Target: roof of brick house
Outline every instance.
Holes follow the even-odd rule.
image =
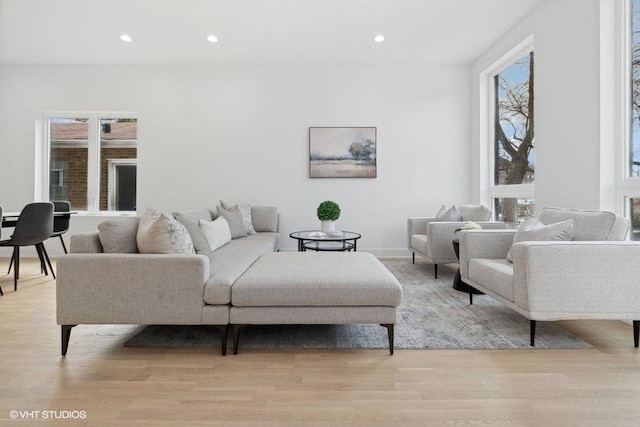
[[[75,141],[88,139],[88,123],[76,122],[78,123],[53,123],[51,126],[51,141]],[[137,140],[137,122],[116,122],[110,124],[110,132],[105,132],[105,126],[102,127],[100,136],[102,140]]]

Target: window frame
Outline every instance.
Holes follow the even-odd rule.
[[[40,186],[36,188],[36,194],[42,200],[50,200],[49,179],[51,148],[50,119],[88,119],[87,152],[87,210],[78,212],[90,214],[132,214],[128,211],[99,210],[100,200],[100,170],[101,124],[100,119],[135,119],[139,121],[137,113],[133,112],[113,111],[65,111],[63,112],[44,112],[39,126],[42,130],[41,137],[36,139],[41,143],[37,145],[37,150],[40,154],[40,160],[36,160],[37,168],[36,183]],[[136,142],[136,149],[139,139],[137,137]]]
[[[504,71],[525,55],[534,50],[534,35],[530,35],[483,71],[480,75],[480,168],[481,172],[480,179],[480,200],[488,206],[494,206],[494,199],[506,198],[529,199],[535,200],[535,183],[523,184],[499,185],[495,184],[495,130],[494,126],[495,102],[495,76]],[[497,213],[493,212],[494,220]]]

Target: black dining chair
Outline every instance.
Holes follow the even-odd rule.
[[[53,224],[53,232],[51,237],[59,237],[65,254],[69,253],[68,252],[62,235],[68,232],[70,225],[70,215],[54,215]],[[54,207],[54,213],[66,212],[70,212],[70,202],[66,201],[53,201]]]
[[[0,247],[13,247],[12,263],[14,264],[14,290],[17,291],[17,282],[19,278],[20,247],[34,245],[40,259],[43,270],[48,275],[45,263],[45,259],[55,280],[55,274],[45,248],[43,242],[49,238],[53,232],[53,217],[54,207],[53,203],[47,202],[37,202],[26,205],[20,214],[16,223],[13,234],[10,239],[0,241]],[[0,286],[0,295],[4,294]]]

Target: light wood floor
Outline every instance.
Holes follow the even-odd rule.
[[[492,425],[507,426],[640,426],[640,351],[633,347],[632,326],[618,321],[567,321],[560,324],[596,347],[588,350],[515,350],[489,351],[397,350],[391,357],[386,350],[302,350],[264,351],[245,349],[239,355],[222,357],[209,349],[155,349],[122,347],[122,343],[138,329],[130,326],[79,326],[73,329],[68,357],[60,357],[60,331],[55,321],[55,280],[40,275],[36,262],[24,262],[18,292],[13,291],[12,275],[0,274],[0,283],[5,293],[0,302],[0,425],[16,426],[25,425],[135,425],[290,426],[307,425],[330,426]],[[37,419],[10,421],[10,411],[50,411],[47,416],[66,416],[62,411],[86,411],[84,421]],[[5,274],[8,262],[0,258],[0,271]]]

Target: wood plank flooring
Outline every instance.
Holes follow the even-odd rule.
[[[397,350],[391,357],[386,350],[301,350],[265,351],[245,349],[239,355],[222,357],[210,349],[168,349],[126,348],[122,345],[139,327],[123,325],[96,326],[84,325],[73,328],[68,356],[60,357],[60,330],[55,321],[55,281],[39,273],[39,264],[25,259],[17,293],[13,291],[12,275],[0,274],[4,296],[0,297],[0,425],[180,426],[185,425],[228,426],[437,426],[640,426],[640,351],[633,346],[631,325],[616,321],[567,321],[560,324],[596,347],[588,350],[511,350],[493,351]],[[84,419],[51,419],[72,415],[74,411],[84,411]],[[8,260],[0,259],[2,273],[6,272]],[[11,410],[20,411],[18,420],[11,420]]]

